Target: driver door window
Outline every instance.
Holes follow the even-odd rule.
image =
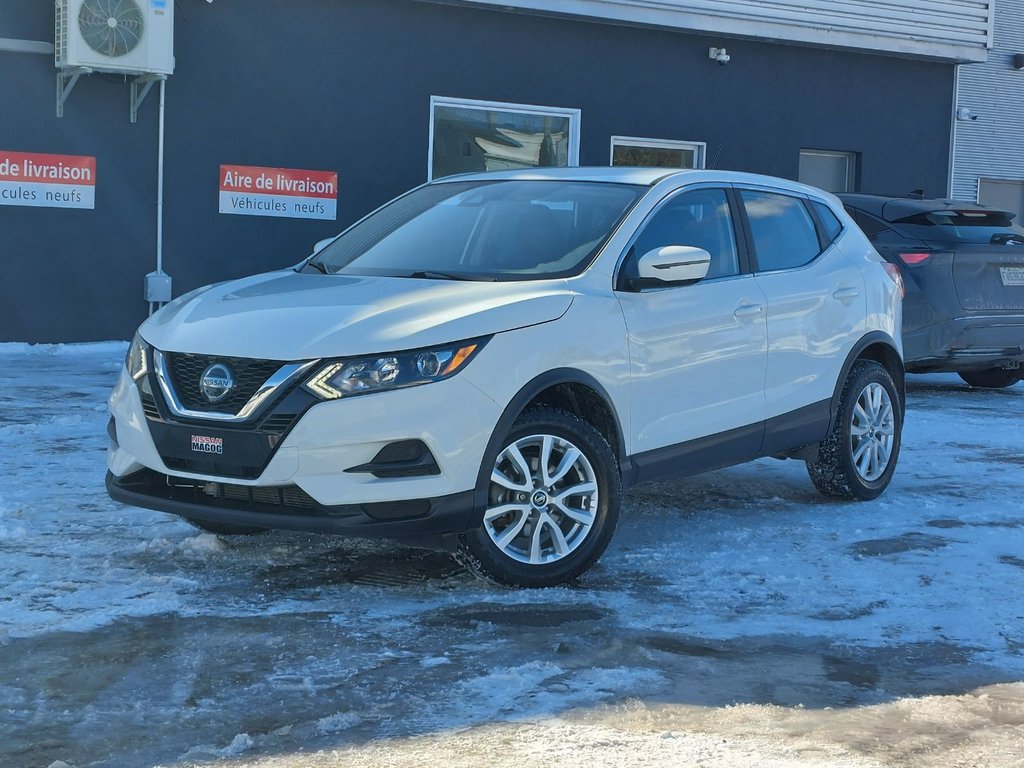
[[[738,254],[728,199],[723,189],[700,189],[679,194],[661,207],[646,224],[634,244],[631,255],[634,270],[636,259],[653,249],[670,245],[694,246],[706,250],[712,257],[707,279],[736,275],[740,272]]]

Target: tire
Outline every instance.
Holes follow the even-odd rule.
[[[807,462],[808,474],[817,490],[823,495],[857,500],[869,500],[878,497],[890,483],[898,460],[903,419],[900,400],[891,376],[881,364],[868,360],[860,360],[853,365],[842,390],[836,423],[827,439],[819,444],[816,460]]]
[[[959,377],[972,387],[980,388],[995,389],[1009,387],[1021,380],[1021,371],[997,368],[989,369],[958,372]]]
[[[492,469],[487,478],[488,507],[479,528],[460,537],[456,559],[479,577],[510,587],[551,587],[575,580],[594,564],[605,550],[617,524],[621,500],[621,478],[615,455],[607,441],[592,425],[565,411],[547,406],[529,409],[514,422],[496,457],[485,458]],[[568,489],[578,489],[578,493],[567,494]]]
[[[264,533],[269,529],[264,528],[201,520],[190,518],[185,518],[186,521],[194,527],[206,532],[221,535],[254,535]]]

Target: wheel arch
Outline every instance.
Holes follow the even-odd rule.
[[[475,489],[475,504],[480,510],[487,507],[486,493],[487,483],[493,463],[501,447],[500,443],[510,430],[516,419],[531,406],[543,404],[559,408],[575,415],[589,423],[605,437],[617,458],[624,488],[628,485],[631,475],[621,421],[612,399],[605,388],[590,374],[572,367],[551,370],[539,375],[524,385],[510,401],[495,425],[483,456]]]
[[[906,402],[905,368],[902,358],[892,337],[882,331],[874,331],[863,336],[854,346],[845,360],[832,397],[830,408],[830,432],[834,425],[839,411],[840,401],[844,385],[854,364],[861,360],[871,360],[877,362],[886,368],[893,380],[899,395],[901,419],[905,418]]]

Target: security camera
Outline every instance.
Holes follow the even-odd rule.
[[[726,48],[717,48],[713,47],[709,49],[709,59],[716,61],[719,65],[723,66],[731,60],[731,56],[727,52]]]
[[[978,121],[979,116],[966,107],[958,107],[956,111],[956,119],[962,121]]]

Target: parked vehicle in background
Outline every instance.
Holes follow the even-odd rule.
[[[903,329],[905,363],[908,372],[957,372],[970,386],[992,388],[1011,386],[1024,376],[1024,229],[1013,222],[1013,213],[961,201],[842,193],[843,204],[882,257],[899,268],[906,288]]]
[[[446,177],[405,194],[352,226],[297,267],[200,289],[167,305],[139,328],[112,398],[107,486],[113,499],[182,516],[217,533],[252,533],[268,527],[396,538],[415,545],[447,547],[474,572],[508,585],[547,586],[571,580],[595,563],[612,537],[624,486],[667,474],[690,474],[768,456],[802,460],[820,493],[854,499],[875,499],[889,484],[898,460],[904,405],[899,272],[881,260],[832,195],[793,182],[743,173],[571,167]]]

